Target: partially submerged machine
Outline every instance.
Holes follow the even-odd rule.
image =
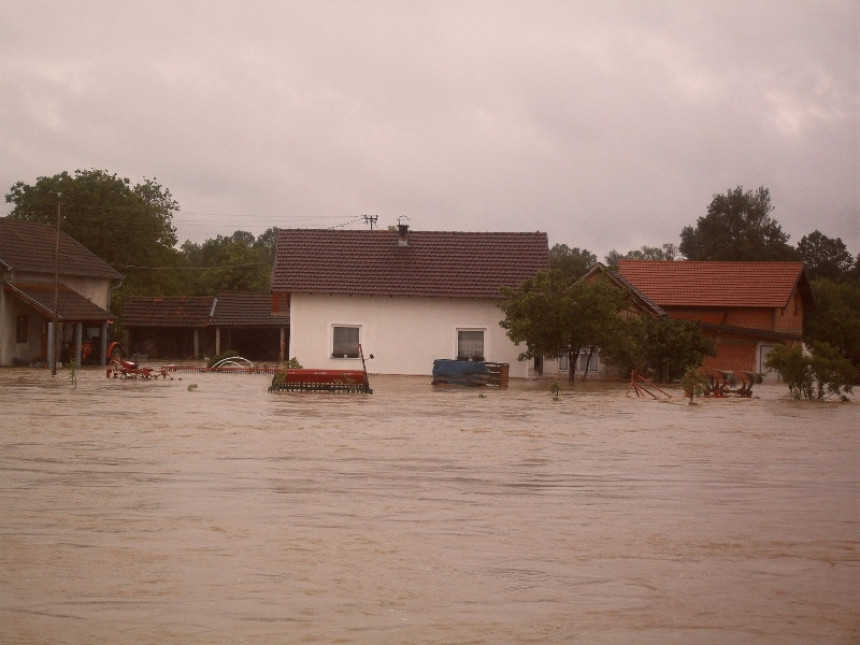
[[[269,392],[298,391],[318,391],[348,393],[363,393],[372,394],[367,373],[365,358],[360,344],[359,353],[362,365],[362,370],[354,370],[289,368],[275,373],[269,388]],[[373,358],[372,353],[369,358]]]

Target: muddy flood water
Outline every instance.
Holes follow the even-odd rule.
[[[626,385],[578,385],[554,398],[545,382],[514,382],[508,390],[435,390],[424,377],[370,377],[374,394],[268,393],[270,375],[178,373],[174,381],[107,380],[102,370],[79,371],[75,388],[66,371],[0,369],[0,643],[707,643],[859,643],[860,634],[860,403],[795,403],[783,385],[757,386],[757,399],[710,400],[689,406],[678,390],[670,402],[625,397]]]

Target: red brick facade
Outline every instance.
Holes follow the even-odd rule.
[[[621,261],[618,272],[664,310],[669,317],[700,322],[706,335],[715,341],[718,355],[704,358],[703,369],[761,372],[767,352],[776,345],[800,342],[803,329],[804,312],[814,308],[810,287],[802,263],[682,262]]]

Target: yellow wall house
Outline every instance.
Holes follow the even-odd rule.
[[[91,361],[106,364],[108,326],[112,321],[110,310],[110,289],[121,280],[122,275],[69,236],[46,226],[6,217],[0,219],[0,358],[0,366],[41,364],[52,367],[59,361],[74,359],[81,363],[81,348],[88,340],[93,348]]]

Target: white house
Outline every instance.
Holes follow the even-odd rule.
[[[273,312],[290,318],[288,357],[295,357],[305,367],[343,369],[355,368],[360,346],[366,356],[375,355],[367,370],[382,374],[430,375],[435,358],[484,360],[510,364],[510,377],[528,377],[530,364],[517,358],[521,350],[510,341],[499,324],[503,317],[499,306],[502,286],[514,287],[548,266],[548,246],[546,233],[410,231],[406,225],[394,230],[326,230],[288,229],[280,230],[272,284]]]
[[[107,333],[107,325],[113,319],[109,310],[110,290],[122,275],[67,235],[49,227],[8,217],[0,218],[0,362],[0,366],[22,365],[43,361],[51,364],[55,358],[54,348],[69,352],[81,363],[80,348],[87,339],[96,339],[94,357],[105,361]]]

